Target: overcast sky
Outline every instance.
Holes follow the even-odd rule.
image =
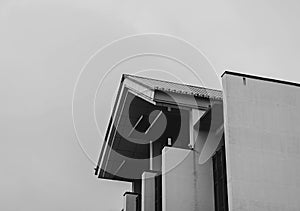
[[[162,33],[174,35],[188,41],[204,52],[216,69],[218,76],[226,69],[285,80],[300,82],[300,23],[300,4],[298,0],[292,1],[257,0],[251,1],[188,1],[127,1],[69,0],[0,0],[0,7],[0,118],[1,129],[0,136],[0,210],[28,210],[32,211],[43,210],[88,210],[119,211],[122,207],[122,195],[126,190],[130,190],[130,184],[99,180],[94,175],[93,164],[82,151],[77,142],[72,122],[71,102],[74,85],[82,67],[94,52],[111,41],[126,36],[142,33]],[[93,158],[98,155],[102,140],[89,142],[88,147]],[[113,96],[121,75],[116,75],[108,95]],[[107,107],[102,121],[103,125],[107,125],[107,118],[111,108]],[[192,82],[188,79],[181,78],[186,82]]]

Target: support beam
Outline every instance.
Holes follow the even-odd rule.
[[[191,109],[189,113],[190,113],[189,118],[189,123],[190,139],[189,146],[190,148],[194,148],[194,147],[199,129],[195,128],[195,126],[199,121],[201,117],[205,112],[204,110],[192,109]]]
[[[150,170],[153,171],[161,171],[161,143],[156,141],[150,143]]]

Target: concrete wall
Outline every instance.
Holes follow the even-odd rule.
[[[195,151],[170,147],[166,147],[163,149],[162,160],[162,211],[214,211],[213,182],[213,176],[212,161],[211,159],[203,165],[198,165],[199,154]]]
[[[136,211],[137,209],[137,201],[138,195],[133,193],[126,192],[125,194],[124,192],[124,201],[123,203],[124,211]]]
[[[142,175],[142,191],[141,198],[142,196],[141,203],[141,210],[144,211],[155,211],[155,177],[157,174],[158,173],[150,172],[144,172]]]
[[[225,140],[228,186],[229,209],[233,211],[253,210],[257,211],[274,210],[283,211],[296,210],[300,210],[300,117],[300,88],[296,86],[262,80],[255,78],[249,78],[225,73],[223,77],[224,101]]]

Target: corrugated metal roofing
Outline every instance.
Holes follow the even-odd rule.
[[[143,85],[147,87],[152,90],[159,90],[167,92],[172,92],[196,96],[213,99],[217,99],[222,100],[222,91],[218,90],[210,89],[204,87],[200,87],[189,85],[166,81],[150,78],[149,78],[133,75],[124,74],[124,77],[134,81]]]

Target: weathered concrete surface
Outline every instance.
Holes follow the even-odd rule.
[[[138,196],[137,194],[129,193],[125,193],[124,196],[124,201],[123,203],[124,211],[136,211],[137,207],[137,200]]]
[[[170,147],[166,147],[163,149],[162,160],[162,211],[214,211],[213,176],[212,161],[211,159],[202,165],[198,165],[199,153],[195,151]]]
[[[153,172],[144,172],[142,175],[142,197],[141,204],[142,202],[141,208],[142,206],[142,211],[155,211],[155,177],[157,174]]]
[[[253,210],[258,211],[273,210],[283,211],[300,210],[300,117],[300,87],[251,78],[245,78],[225,73],[222,79],[224,92],[224,99],[225,143],[227,162],[228,193],[230,210],[248,211]]]

